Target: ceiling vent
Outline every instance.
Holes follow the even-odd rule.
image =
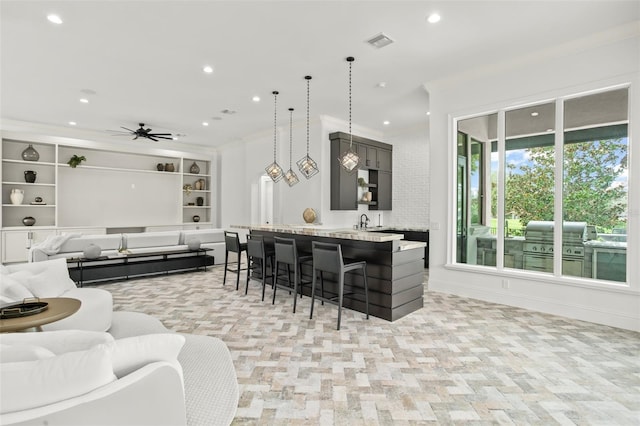
[[[368,43],[372,46],[378,49],[379,49],[393,43],[395,41],[383,33],[381,33],[371,38],[366,41]]]
[[[238,112],[235,110],[227,109],[223,109],[221,112],[224,114],[231,115],[235,114]]]

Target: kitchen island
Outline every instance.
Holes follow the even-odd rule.
[[[348,261],[355,260],[363,260],[367,262],[367,276],[369,291],[369,308],[371,315],[390,321],[394,321],[423,307],[424,279],[424,250],[426,243],[419,241],[406,241],[403,234],[385,233],[347,229],[328,229],[315,226],[293,225],[232,225],[232,228],[249,229],[251,234],[264,236],[266,244],[273,244],[273,237],[295,238],[299,251],[311,253],[312,241],[328,242],[341,244],[344,258]],[[357,274],[347,274],[345,281],[345,293],[350,292],[350,288],[357,288],[361,293],[363,284],[361,276]],[[363,302],[345,297],[344,306],[364,313],[365,307]],[[325,273],[325,292],[331,293],[335,291],[335,278]],[[303,266],[302,273],[303,280],[311,280],[312,272],[310,266]],[[304,293],[310,296],[310,286],[304,286]]]

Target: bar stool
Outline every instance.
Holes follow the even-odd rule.
[[[261,278],[262,288],[262,301],[264,301],[266,281],[267,278],[271,278],[271,282],[272,288],[274,280],[273,267],[274,249],[265,246],[264,237],[260,235],[255,235],[249,234],[247,237],[247,262],[248,262],[245,294],[247,296],[250,277],[253,273],[258,273]],[[267,261],[269,263],[271,274],[267,276]]]
[[[227,284],[226,283],[226,279],[227,271],[232,272],[237,274],[236,283],[236,290],[240,289],[239,288],[239,282],[241,259],[241,254],[244,250],[245,254],[247,250],[247,243],[241,243],[237,232],[228,231],[224,231],[225,241],[225,267],[223,279],[223,285]],[[237,268],[234,270],[228,268],[228,260],[230,252],[237,254]]]
[[[293,305],[293,313],[295,313],[297,300],[298,288],[302,298],[302,285],[311,283],[309,281],[303,282],[301,276],[301,264],[312,261],[312,255],[306,255],[300,256],[298,253],[295,239],[291,239],[278,237],[274,237],[275,255],[275,266],[273,282],[274,283],[272,304],[275,304],[276,290],[279,288],[287,290],[291,293],[293,289],[294,302]],[[278,284],[278,277],[287,276],[287,284]],[[279,274],[279,270],[280,266],[286,266],[286,274]],[[291,269],[293,266],[293,280],[291,280]]]
[[[310,312],[310,319],[312,319],[314,303],[316,297],[324,302],[337,304],[338,308],[337,330],[340,330],[341,318],[341,312],[344,295],[351,295],[356,293],[344,293],[344,281],[345,273],[359,269],[362,273],[364,284],[365,308],[366,318],[369,319],[368,287],[366,271],[366,261],[361,261],[345,264],[344,261],[340,244],[324,243],[314,241],[312,244],[313,268],[312,289],[312,296]],[[337,277],[337,295],[332,297],[324,297],[324,287],[323,272],[335,273]],[[315,291],[318,271],[320,275],[322,294],[320,297],[316,296]]]

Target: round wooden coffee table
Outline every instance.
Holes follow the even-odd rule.
[[[50,323],[63,319],[73,314],[78,311],[81,305],[81,300],[70,298],[42,298],[38,301],[49,303],[47,309],[37,314],[21,317],[0,320],[0,333],[20,331],[33,327],[38,331],[42,331],[41,326]]]

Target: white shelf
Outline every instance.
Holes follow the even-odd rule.
[[[1,183],[4,185],[16,185],[35,186],[47,186],[53,187],[57,186],[53,183],[34,183],[20,182],[16,182],[6,181]]]
[[[207,178],[211,178],[211,175],[207,174],[198,174],[184,173],[182,174],[186,177],[190,177]]]
[[[33,204],[35,205],[27,204],[2,204],[2,207],[22,207],[37,208],[52,207],[56,208],[56,205],[52,204]]]
[[[181,174],[178,172],[170,172],[154,170],[135,169],[127,168],[122,168],[99,166],[79,165],[75,168],[80,170],[82,169],[103,170],[110,171],[125,172],[146,173],[157,174],[170,175],[174,175],[178,176]],[[68,164],[60,163],[57,165],[60,167],[72,168]]]
[[[190,206],[186,205],[188,206],[183,206],[183,208],[190,209],[209,209],[212,207],[210,206]]]
[[[38,161],[30,161],[20,160],[8,159],[4,159],[1,161],[8,163],[22,164],[31,165],[55,166],[55,163]]]

